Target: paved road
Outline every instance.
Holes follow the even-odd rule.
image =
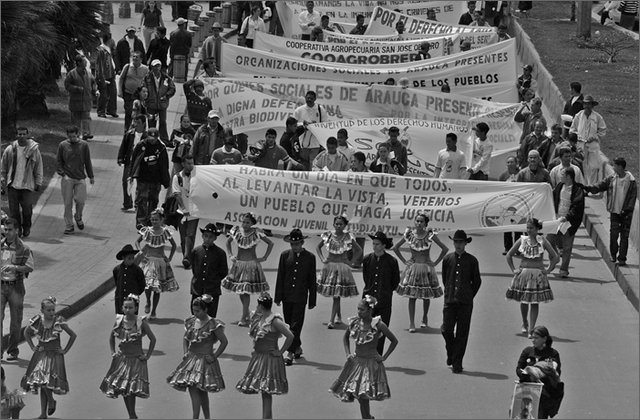
[[[392,393],[390,401],[372,403],[372,413],[378,418],[505,418],[515,377],[514,365],[520,352],[530,341],[519,334],[520,325],[518,305],[503,299],[509,278],[501,250],[487,244],[502,243],[499,236],[476,236],[467,250],[479,257],[483,274],[483,284],[477,297],[464,374],[455,376],[445,365],[444,343],[437,327],[441,321],[442,299],[433,301],[430,316],[431,328],[410,335],[407,331],[406,299],[395,296],[391,326],[401,342],[386,364]],[[549,327],[562,358],[566,395],[559,418],[638,418],[638,315],[623,294],[581,228],[576,241],[573,280],[551,279],[556,301],[541,307],[540,323]],[[345,418],[359,416],[357,404],[342,403],[326,391],[343,366],[342,330],[327,330],[325,325],[330,311],[330,301],[319,296],[319,306],[309,313],[303,335],[304,360],[288,369],[290,393],[274,399],[274,415],[285,418]],[[114,318],[111,293],[68,322],[78,334],[78,340],[66,359],[72,393],[59,399],[57,416],[64,418],[127,418],[123,402],[106,398],[97,387],[109,365],[108,334]],[[174,269],[182,289],[162,296],[157,320],[151,325],[159,341],[150,363],[151,399],[138,401],[139,418],[189,418],[191,413],[188,394],[173,390],[165,382],[166,377],[179,361],[181,353],[182,321],[188,314],[188,274],[177,265]],[[235,295],[223,295],[218,317],[227,323],[228,347],[220,360],[228,389],[210,398],[214,418],[257,418],[261,415],[260,397],[241,394],[233,389],[248,363],[251,343],[246,329],[231,324],[240,317],[240,301]],[[276,257],[286,246],[279,238],[275,238],[274,255],[265,266],[269,283],[274,288]],[[21,360],[17,363],[5,363],[10,387],[15,387],[28,361]],[[22,418],[33,418],[39,414],[39,397],[28,395]],[[356,299],[343,300],[343,317],[355,314]],[[23,344],[21,357],[30,357],[30,350]],[[318,238],[311,238],[306,245],[312,250]],[[362,285],[360,273],[356,273],[358,287]],[[367,241],[366,252],[372,251]]]

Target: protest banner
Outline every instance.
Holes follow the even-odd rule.
[[[400,35],[396,34],[376,35],[351,35],[347,33],[335,32],[325,32],[323,36],[323,42],[333,43],[352,44],[386,42],[400,42],[405,43],[420,42],[424,40],[431,41],[431,38],[444,36],[440,34],[406,34]],[[493,44],[498,43],[498,35],[494,32],[469,32],[446,35],[452,38],[453,44],[450,49],[449,54],[460,53],[460,42],[467,40],[471,43],[471,48],[474,49]]]
[[[445,140],[447,133],[453,132],[458,137],[457,149],[463,153],[467,159],[467,168],[471,163],[473,144],[472,132],[468,128],[451,124],[431,121],[397,118],[380,117],[346,120],[340,120],[321,123],[310,124],[306,127],[319,139],[325,139],[331,136],[336,136],[337,131],[342,128],[347,129],[349,137],[348,141],[351,146],[365,154],[368,164],[376,159],[377,145],[388,140],[388,128],[396,125],[400,130],[399,140],[407,147],[408,157],[407,175],[432,177],[435,171],[438,153],[441,149],[445,148]]]
[[[458,35],[443,37],[434,37],[427,40],[414,40],[410,41],[351,44],[341,44],[290,39],[266,34],[262,34],[254,40],[254,46],[256,50],[266,51],[285,56],[293,56],[306,59],[346,64],[367,65],[406,63],[419,60],[417,54],[423,42],[428,42],[430,47],[429,52],[432,58],[448,55],[451,46],[459,44]]]
[[[489,26],[484,27],[476,26],[459,25],[427,20],[424,18],[415,17],[399,12],[393,10],[380,7],[376,7],[373,12],[366,31],[364,35],[376,35],[393,34],[397,33],[395,28],[397,23],[403,21],[405,28],[405,33],[418,34],[447,34],[477,32],[496,32],[496,28]]]
[[[457,23],[460,17],[466,10],[466,2],[451,0],[449,1],[407,1],[403,2],[391,1],[314,1],[314,10],[330,17],[330,21],[337,30],[348,33],[355,25],[356,17],[361,13],[368,21],[377,5],[390,9],[397,9],[410,16],[426,16],[430,7],[436,12],[436,19],[441,22],[453,24]],[[298,39],[301,33],[301,29],[298,25],[298,16],[301,12],[306,10],[306,1],[280,1],[275,4],[284,32],[284,37]]]
[[[453,92],[467,96],[479,98],[491,98],[496,101],[515,103],[518,99],[515,81],[517,77],[516,64],[515,39],[505,41],[474,50],[428,60],[411,63],[391,64],[373,66],[323,62],[297,58],[241,47],[227,43],[222,45],[222,73],[227,77],[244,77],[248,74],[260,77],[281,77],[329,80],[336,82],[348,82],[364,84],[383,83],[389,78],[393,78],[397,84],[400,79],[406,78],[412,87],[427,90],[440,91],[442,84],[448,84]]]
[[[544,222],[545,229],[555,217],[551,187],[545,183],[511,183],[484,181],[443,180],[372,173],[283,171],[243,165],[203,165],[198,167],[191,181],[191,197],[194,204],[194,213],[197,217],[227,224],[239,223],[241,214],[251,211],[256,213],[258,227],[284,233],[296,227],[309,234],[317,234],[330,229],[334,216],[345,215],[350,221],[349,230],[355,234],[375,233],[378,229],[394,236],[401,235],[405,228],[412,225],[418,211],[425,211],[430,219],[430,227],[443,232],[449,232],[459,229],[488,232],[524,231],[527,219],[534,216]]]
[[[372,117],[391,117],[441,122],[469,128],[479,121],[485,121],[490,127],[489,140],[494,142],[494,151],[517,148],[522,130],[512,118],[519,108],[520,104],[497,103],[450,94],[382,85],[367,86],[363,85],[319,80],[281,79],[268,78],[254,79],[204,78],[205,93],[212,101],[221,117],[220,123],[233,128],[235,132],[247,133],[261,131],[260,136],[267,128],[276,128],[280,134],[285,125],[286,118],[293,114],[296,107],[304,104],[304,95],[309,89],[316,92],[318,102],[325,108],[329,121]]]

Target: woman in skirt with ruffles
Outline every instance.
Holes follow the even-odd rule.
[[[26,371],[21,381],[21,385],[24,390],[37,394],[40,388],[41,414],[38,418],[46,418],[55,412],[57,403],[53,398],[53,394],[64,395],[69,391],[64,358],[76,339],[76,334],[71,330],[62,317],[56,315],[56,298],[48,297],[41,301],[41,313],[33,317],[24,332],[27,343],[34,352]],[[69,335],[69,339],[64,349],[61,348],[60,334],[64,331]],[[37,347],[33,342],[33,336],[38,339]]]
[[[149,398],[149,386],[147,362],[153,351],[156,343],[156,339],[145,317],[136,315],[139,305],[139,297],[130,293],[123,301],[123,314],[119,314],[109,336],[109,344],[112,354],[112,360],[109,370],[100,385],[100,390],[110,398],[118,398],[119,394],[123,396],[126,408],[130,419],[137,419],[135,411],[136,397]],[[146,335],[151,343],[145,355],[142,346],[142,338]],[[115,345],[117,337],[120,341],[117,351]]]
[[[435,268],[448,252],[448,248],[438,237],[436,232],[427,228],[430,219],[423,213],[419,213],[415,219],[415,227],[406,229],[402,238],[392,249],[398,257],[406,266],[402,279],[396,290],[399,295],[409,298],[408,306],[410,323],[409,328],[410,333],[415,333],[415,308],[417,299],[423,299],[423,314],[421,328],[426,328],[428,324],[428,314],[431,298],[437,298],[442,296],[443,292],[438,279]],[[434,242],[441,248],[440,256],[433,262],[430,257],[430,249]],[[399,249],[406,241],[411,252],[411,258],[406,261]]]
[[[237,383],[236,387],[241,393],[250,394],[261,393],[263,414],[261,418],[268,419],[272,418],[272,395],[288,394],[288,385],[283,354],[290,346],[294,337],[288,326],[281,315],[271,311],[273,300],[268,292],[264,292],[257,298],[257,308],[252,317],[249,332],[254,344],[254,349],[247,369],[241,380]],[[282,347],[278,348],[278,339],[284,335],[285,339]]]
[[[206,294],[193,300],[192,307],[193,315],[185,320],[185,330],[183,342],[184,357],[182,361],[167,379],[168,383],[177,390],[184,391],[188,389],[191,399],[194,419],[199,418],[201,408],[205,419],[210,418],[208,391],[214,393],[223,390],[225,386],[218,359],[227,346],[228,341],[224,331],[224,323],[207,315],[207,305],[213,300],[210,295]],[[214,350],[215,342],[219,342],[218,348]]]
[[[362,256],[362,249],[357,243],[355,238],[351,233],[344,230],[349,223],[345,216],[335,216],[333,226],[335,230],[326,232],[321,235],[322,241],[316,246],[316,253],[324,265],[317,282],[317,292],[325,297],[333,297],[333,302],[330,319],[327,325],[328,329],[334,329],[334,324],[342,324],[341,315],[340,298],[358,296],[359,293],[350,267],[355,265],[354,261],[360,261]],[[322,254],[323,247],[326,251],[327,257]]]
[[[383,364],[398,345],[398,340],[379,316],[372,318],[372,311],[378,301],[374,297],[367,295],[358,304],[358,316],[349,319],[349,326],[344,335],[343,342],[347,360],[340,375],[329,390],[344,402],[353,402],[356,398],[360,405],[361,415],[363,419],[375,418],[370,414],[370,400],[380,401],[391,397],[385,368]],[[377,348],[378,340],[384,335],[391,342],[383,356],[378,353]],[[355,341],[355,354],[350,352],[350,338]]]
[[[252,213],[242,214],[242,225],[233,227],[229,233],[226,244],[227,254],[231,256],[232,265],[227,276],[221,284],[224,289],[239,295],[242,306],[242,318],[237,322],[239,326],[249,326],[250,318],[250,295],[260,293],[269,289],[261,264],[267,260],[274,246],[272,241],[259,229],[254,227],[257,222],[256,216]],[[256,254],[256,248],[260,241],[267,243],[267,250],[262,258],[258,258]],[[234,241],[237,246],[237,253],[234,257],[231,246]]]
[[[533,217],[526,222],[527,234],[520,237],[508,252],[506,258],[508,264],[514,275],[511,284],[506,293],[506,298],[520,303],[522,322],[522,333],[531,337],[531,332],[534,328],[538,317],[539,309],[539,304],[553,301],[553,294],[548,280],[547,275],[553,271],[560,258],[552,246],[544,236],[538,233],[542,228],[542,223]],[[522,259],[519,268],[515,269],[513,262],[513,257],[518,250]],[[548,253],[550,261],[549,267],[545,268],[543,259],[545,249]]]

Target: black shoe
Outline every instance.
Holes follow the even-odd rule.
[[[613,255],[610,259],[611,262],[614,263],[617,261],[616,257],[614,256]]]
[[[74,233],[74,229],[72,226],[71,228],[67,228],[64,230],[64,234],[72,234]]]
[[[446,360],[447,367],[448,366],[452,366],[453,362],[452,364],[452,359],[449,355]]]
[[[101,118],[107,118],[107,115],[105,114],[99,113],[97,116]]]
[[[85,226],[82,220],[76,220],[76,223],[79,229],[82,230],[83,230]]]
[[[22,237],[26,238],[27,237],[30,235],[30,228],[23,228],[22,235]]]
[[[463,367],[461,366],[455,366],[452,368],[452,372],[456,374],[462,373],[463,369]]]
[[[191,265],[189,260],[185,258],[182,261],[183,267],[186,269],[190,269]]]
[[[625,266],[627,265],[626,263],[626,259],[625,261],[619,260],[617,264],[619,266]],[[24,234],[23,232],[23,236],[25,236]]]
[[[126,212],[130,212],[134,210],[134,208],[132,207],[127,207],[123,206],[122,208],[121,206],[121,211]]]
[[[115,113],[113,114],[109,114],[110,116],[115,118],[119,118],[119,115]]]
[[[144,226],[145,225],[139,224],[136,225],[136,229],[137,231],[141,230]]]
[[[7,361],[13,361],[18,359],[18,354],[8,354],[7,357]]]
[[[296,359],[300,359],[302,354],[303,354],[302,348],[300,346],[294,353],[294,358]]]
[[[94,136],[92,135],[83,135],[82,138],[84,140],[89,140],[94,138]]]

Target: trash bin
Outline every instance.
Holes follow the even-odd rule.
[[[198,21],[198,25],[200,26],[200,43],[201,43],[205,40],[208,35],[210,31],[210,18],[206,16],[201,16]]]
[[[134,8],[135,13],[141,13],[144,8],[144,1],[135,1]]]
[[[119,5],[119,9],[118,14],[119,14],[119,18],[124,19],[132,18],[131,17],[131,7],[129,2],[127,1],[121,1]]]
[[[186,65],[186,61],[187,57],[183,55],[175,55],[172,62],[173,64],[173,77],[174,81],[180,83],[184,83],[187,78],[186,69],[187,69]]]
[[[215,18],[214,22],[217,22],[221,24],[222,26],[222,20],[223,8],[219,6],[215,7],[214,6],[213,10],[215,13]]]
[[[102,6],[102,18],[103,22],[108,24],[110,25],[114,23],[113,5],[111,1],[105,1]]]
[[[202,11],[202,6],[198,5],[199,4],[195,4],[191,6],[190,6],[188,10],[188,20],[197,21],[197,20],[200,15]]]
[[[192,36],[192,40],[190,53],[192,56],[194,52],[198,49],[199,45],[198,40],[200,28],[198,25],[189,25],[188,29]]]
[[[222,23],[223,27],[228,28],[232,27],[231,26],[231,14],[232,3],[230,2],[224,2],[222,5],[223,10],[222,17]]]

